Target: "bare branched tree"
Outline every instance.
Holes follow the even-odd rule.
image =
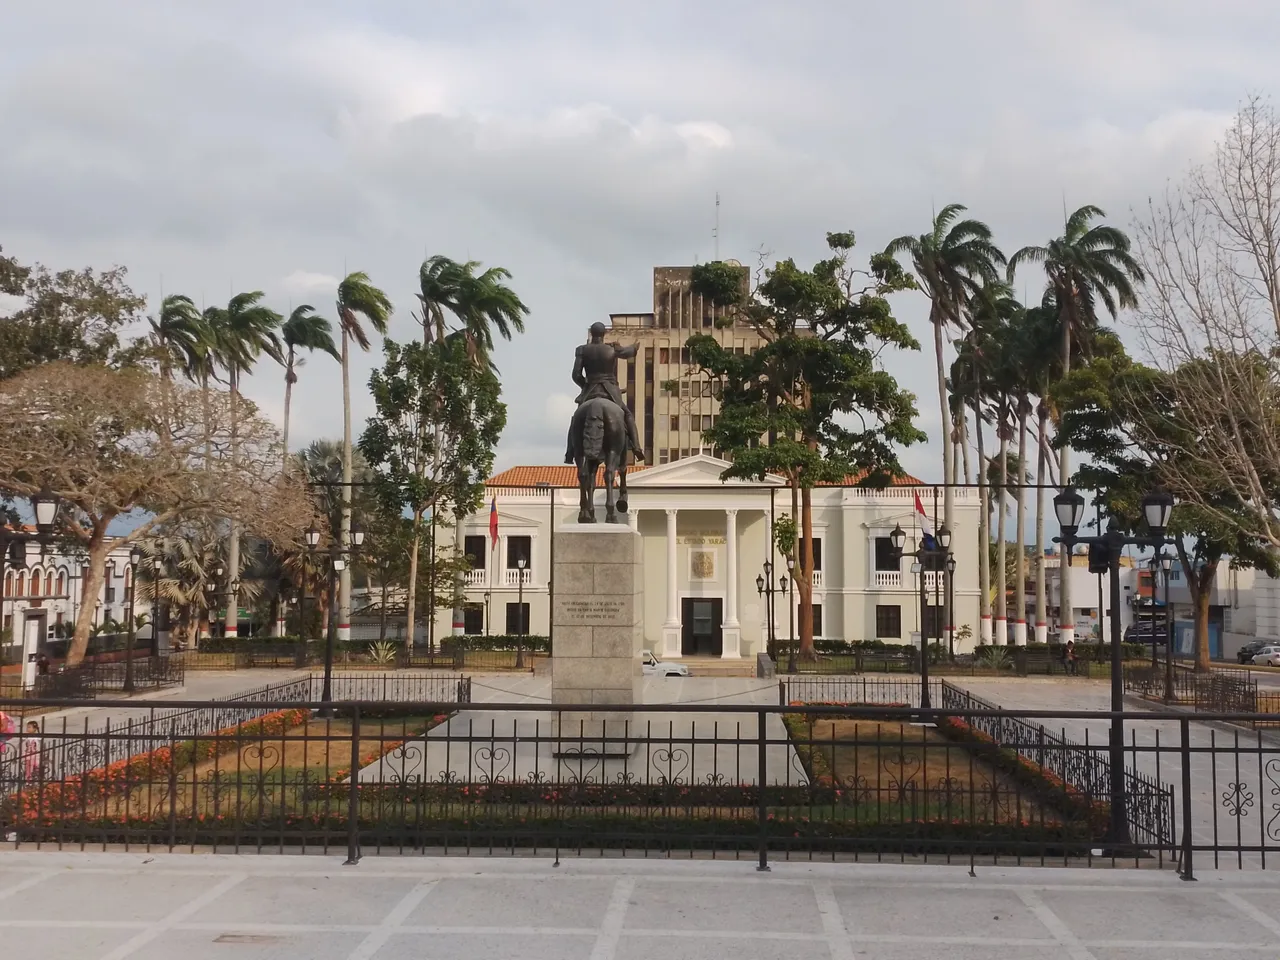
[[[1150,359],[1169,374],[1165,410],[1150,410],[1151,420],[1134,438],[1158,463],[1157,475],[1178,496],[1227,526],[1247,524],[1251,533],[1280,549],[1280,117],[1266,100],[1253,97],[1243,104],[1211,162],[1192,171],[1186,182],[1151,200],[1135,226],[1140,259],[1149,279],[1141,295],[1138,330]],[[1161,416],[1176,410],[1182,440],[1173,440]]]
[[[279,431],[242,400],[235,424],[236,457],[231,461],[232,422],[229,396],[216,392],[204,402],[199,390],[167,386],[167,425],[160,378],[141,370],[113,370],[102,367],[47,363],[0,385],[0,493],[28,497],[46,483],[61,500],[57,536],[88,555],[84,594],[92,597],[100,587],[110,546],[145,541],[183,522],[224,525],[230,517],[246,532],[281,545],[295,543],[312,518],[312,506],[299,479],[282,475]],[[87,648],[93,605],[81,605],[67,661],[78,664]],[[109,536],[108,529],[121,517],[137,522],[127,533]]]

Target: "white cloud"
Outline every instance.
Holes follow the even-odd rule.
[[[754,264],[757,247],[809,264],[822,256],[826,230],[853,228],[864,255],[900,233],[923,231],[933,208],[960,199],[1011,249],[1055,235],[1065,204],[1098,203],[1122,226],[1144,199],[1209,149],[1241,95],[1280,81],[1269,40],[1280,27],[1280,12],[1241,0],[1224,0],[1220,17],[1187,2],[1077,0],[1051,6],[992,0],[918,6],[923,16],[885,5],[811,2],[780,6],[747,0],[732,9],[662,0],[624,12],[584,0],[468,5],[259,4],[238,0],[205,7],[145,0],[110,7],[68,0],[55,13],[27,4],[0,38],[0,196],[6,253],[59,266],[127,264],[139,290],[187,291],[200,302],[217,302],[236,289],[264,289],[278,310],[304,298],[322,308],[345,269],[366,269],[399,306],[391,335],[417,336],[409,317],[418,262],[435,252],[506,266],[531,311],[526,335],[496,351],[511,412],[498,460],[559,462],[570,401],[569,352],[588,324],[612,311],[649,309],[652,265],[710,258],[715,194],[720,193],[720,253]],[[337,367],[319,358],[303,370],[294,397],[296,443],[342,431]],[[931,355],[892,356],[889,366],[918,396],[922,426],[937,434]],[[356,429],[372,407],[362,387],[379,358],[377,352],[352,358]],[[280,371],[264,366],[245,386],[269,410],[279,403]],[[927,343],[924,301],[903,295],[894,307]],[[918,446],[903,457],[917,475],[937,478],[936,449]]]

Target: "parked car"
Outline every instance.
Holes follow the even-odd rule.
[[[1237,652],[1237,661],[1241,664],[1249,664],[1253,663],[1253,657],[1259,653],[1262,649],[1269,645],[1264,641],[1251,641],[1241,646]]]
[[[644,675],[649,675],[669,677],[686,677],[690,675],[688,667],[681,663],[657,660],[651,651],[645,649],[642,653],[642,671]]]
[[[1167,640],[1167,629],[1163,621],[1152,622],[1144,620],[1131,624],[1125,630],[1123,639],[1125,643],[1150,645],[1153,641],[1158,646],[1163,646]]]
[[[1273,645],[1269,645],[1264,647],[1254,656],[1252,661],[1254,665],[1280,666],[1280,646]]]

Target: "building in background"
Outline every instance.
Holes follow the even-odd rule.
[[[756,587],[767,558],[773,565],[775,581],[785,570],[785,561],[770,549],[771,520],[791,511],[786,482],[773,476],[761,483],[719,479],[728,464],[702,453],[678,461],[628,471],[629,522],[644,540],[644,631],[646,645],[664,658],[704,655],[727,658],[750,657],[766,649],[768,613],[765,600]],[[820,486],[813,489],[814,637],[853,641],[876,639],[897,643],[911,643],[921,624],[919,582],[908,558],[896,559],[890,548],[890,534],[896,525],[907,531],[910,550],[921,536],[913,503],[916,495],[934,512],[935,489],[909,476],[883,491],[851,486]],[[476,559],[466,578],[466,634],[549,633],[552,531],[575,520],[579,499],[573,466],[521,466],[499,473],[488,482],[484,509],[466,518],[464,551]],[[971,638],[978,634],[977,540],[978,504],[976,489],[959,489],[952,549],[956,556],[955,625],[969,625]],[[946,618],[940,578],[926,572],[925,623],[931,636],[940,636]],[[797,632],[793,591],[774,595],[777,638]],[[489,503],[497,502],[499,536],[496,545],[489,538]],[[437,613],[436,637],[448,635],[449,610]],[[972,638],[956,652],[972,650]]]
[[[0,618],[3,628],[3,662],[12,664],[20,661],[24,644],[28,651],[47,648],[52,641],[56,653],[71,633],[80,610],[87,601],[93,605],[92,623],[96,627],[117,623],[123,633],[129,612],[129,601],[133,586],[129,562],[130,544],[113,545],[109,550],[104,581],[96,595],[85,600],[82,589],[86,562],[83,555],[64,554],[51,545],[42,552],[38,544],[30,543],[26,545],[26,564],[16,568],[11,559],[6,557]],[[138,600],[135,615],[147,615],[148,623],[137,632],[143,638],[151,636],[150,601]]]
[[[719,411],[719,400],[712,383],[691,364],[686,342],[693,333],[709,334],[725,347],[740,353],[755,351],[764,341],[752,328],[739,322],[724,326],[729,319],[725,310],[691,291],[692,267],[655,267],[653,273],[653,306],[651,312],[611,314],[611,331],[607,338],[625,346],[638,342],[641,348],[633,360],[619,362],[618,377],[626,402],[635,417],[648,464],[660,465],[712,451],[702,439],[702,431],[711,427]],[[742,266],[743,284],[748,283],[748,270]]]

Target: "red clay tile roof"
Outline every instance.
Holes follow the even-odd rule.
[[[553,465],[551,466],[515,466],[501,472],[490,478],[486,483],[492,486],[525,487],[535,487],[540,483],[547,483],[553,487],[570,488],[577,488],[577,468],[571,465]],[[648,465],[637,464],[628,467],[628,475],[647,469]],[[597,475],[597,483],[602,482],[603,467]]]
[[[496,474],[487,481],[488,485],[496,487],[535,487],[540,483],[546,483],[555,488],[573,488],[577,486],[576,468],[571,465],[551,465],[547,466],[515,466]],[[891,486],[923,486],[928,484],[910,475],[905,474],[892,480]],[[634,474],[652,466],[645,464],[637,464],[628,467],[628,474]],[[861,478],[851,475],[843,482],[847,485],[856,485]],[[597,476],[597,483],[602,483],[602,470]],[[839,485],[834,483],[825,485]]]

